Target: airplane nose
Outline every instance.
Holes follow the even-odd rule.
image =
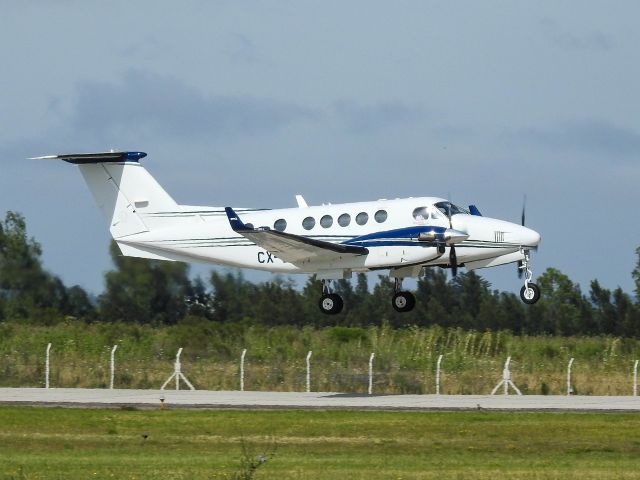
[[[519,234],[520,238],[520,244],[528,246],[538,246],[541,240],[541,237],[539,233],[531,229],[525,227],[521,227]]]

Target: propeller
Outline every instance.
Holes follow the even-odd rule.
[[[454,244],[453,243],[450,247],[450,252],[449,259],[451,267],[452,275],[455,277],[457,274],[457,270],[458,266],[457,262],[457,258]]]
[[[452,275],[455,277],[457,274],[458,263],[457,262],[457,257],[455,249],[455,244],[451,243],[450,247],[449,262],[451,267]],[[449,202],[447,206],[447,215],[449,222],[449,226],[451,230],[453,230],[452,221],[451,203]]]

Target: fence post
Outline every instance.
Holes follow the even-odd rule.
[[[375,353],[371,353],[371,355],[369,361],[369,377],[368,394],[370,395],[372,394],[373,380],[373,362],[375,355]]]
[[[115,364],[115,353],[118,347],[118,345],[114,345],[111,351],[110,362],[110,389],[114,389]]]
[[[503,379],[507,380],[505,381],[504,382],[503,395],[508,395],[508,385],[509,387],[508,381],[511,379],[509,367],[511,357],[509,356],[506,361],[504,366],[503,373]]]
[[[637,377],[638,365],[639,361],[637,359],[634,364],[633,377],[633,395],[634,397],[637,396]]]
[[[244,366],[245,356],[247,351],[246,347],[242,352],[241,356],[240,373],[240,390],[244,392]]]
[[[437,360],[436,379],[436,395],[440,395],[440,373],[441,363],[443,356],[444,355],[440,354]]]
[[[573,390],[571,386],[571,373],[572,367],[574,360],[573,356],[568,363],[567,376],[567,395],[571,395],[573,392]]]
[[[181,346],[178,351],[176,356],[175,367],[175,373],[176,371],[175,379],[176,381],[175,390],[179,390],[179,382],[180,378],[179,373],[181,373],[181,367],[180,356],[182,352],[183,348]]]
[[[50,388],[50,383],[49,379],[50,373],[50,351],[52,344],[48,343],[46,350],[45,369],[45,388],[48,389]]]
[[[311,375],[310,372],[310,359],[312,355],[312,351],[309,351],[306,357],[306,392],[310,392]]]

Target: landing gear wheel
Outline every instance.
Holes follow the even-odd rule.
[[[341,312],[343,308],[343,300],[339,295],[335,294],[326,294],[321,297],[319,303],[319,307],[322,313],[326,314],[333,315],[337,314]]]
[[[534,283],[528,281],[528,285],[522,287],[520,291],[520,296],[523,302],[527,304],[535,304],[540,298],[540,290],[538,286]]]
[[[405,291],[400,291],[395,294],[392,299],[392,305],[395,310],[402,313],[411,311],[415,306],[416,301],[414,296],[412,293]]]

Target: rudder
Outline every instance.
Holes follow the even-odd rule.
[[[178,208],[177,204],[138,161],[147,155],[143,152],[103,152],[97,153],[67,154],[39,157],[35,159],[59,159],[79,166],[81,172],[98,206],[109,223],[110,232],[115,240],[140,233],[150,231],[139,214],[174,211]]]
[[[126,163],[95,163],[79,165],[80,170],[100,209],[109,223],[110,231],[114,239],[120,238],[144,232],[149,230],[137,213],[149,213],[175,210],[178,206],[175,202],[140,163]]]

